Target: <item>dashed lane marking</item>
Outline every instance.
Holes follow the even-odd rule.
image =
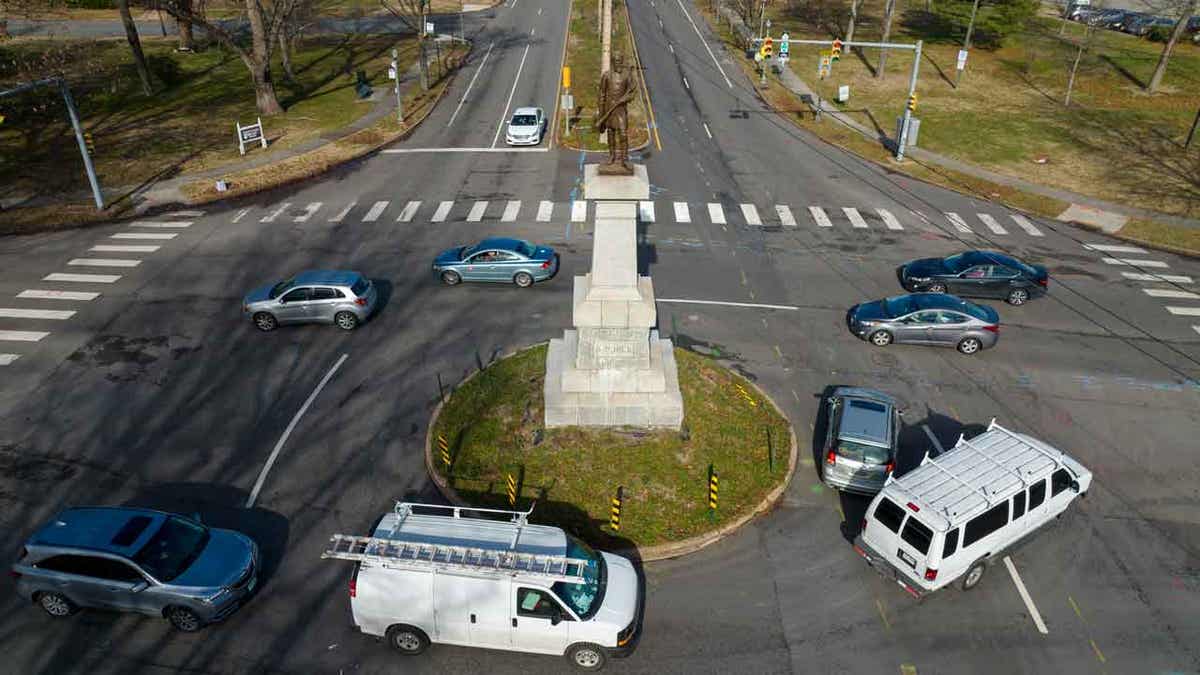
[[[1004,235],[1008,234],[1007,230],[990,214],[980,213],[976,215],[992,233],[999,235]]]
[[[49,332],[33,331],[0,330],[0,341],[37,342],[50,334]]]
[[[789,206],[785,205],[776,205],[774,207],[782,225],[786,227],[796,227],[797,225],[794,217]]]
[[[690,223],[690,216],[688,204],[685,202],[673,202],[673,208],[676,222],[681,223]]]
[[[481,221],[489,203],[488,201],[475,201],[466,218],[467,222],[477,222]]]
[[[639,213],[639,218],[642,222],[649,223],[655,222],[655,206],[653,201],[639,201],[638,209]]]
[[[72,259],[67,262],[68,266],[118,267],[127,268],[137,267],[141,262],[140,260],[124,259],[80,258]]]
[[[710,219],[713,224],[718,224],[723,225],[727,223],[723,209],[719,203],[708,203],[707,207]]]
[[[134,221],[128,226],[133,227],[160,229],[183,229],[189,227],[192,223],[189,221]]]
[[[743,203],[740,208],[744,219],[749,226],[761,226],[762,222],[755,205]]]
[[[876,210],[885,225],[887,229],[895,231],[903,230],[905,228],[892,213],[886,209],[878,208]]]
[[[169,240],[173,239],[178,235],[175,233],[167,233],[134,232],[130,233],[117,233],[110,236],[113,239],[141,240]]]
[[[241,209],[231,221],[233,224],[237,224],[241,220],[249,213],[250,209],[246,208],[247,209]]]
[[[88,283],[113,283],[121,279],[121,275],[80,274],[62,273],[51,273],[44,277],[43,281],[65,282]]]
[[[27,299],[65,300],[72,301],[90,301],[100,296],[99,292],[88,292],[30,289],[21,292],[17,294],[16,298]]]
[[[71,318],[76,312],[72,310],[51,310],[16,308],[4,308],[0,307],[0,317],[45,320],[65,320]]]
[[[1192,292],[1179,290],[1167,289],[1145,288],[1143,292],[1152,297],[1179,299],[1200,299],[1200,294]]]
[[[304,223],[311,219],[312,216],[322,207],[323,203],[321,202],[314,202],[306,205],[303,212],[294,218],[294,222],[299,223]]]
[[[1044,236],[1040,229],[1023,216],[1018,214],[1010,214],[1010,218],[1023,230],[1031,236],[1040,237]]]
[[[867,229],[868,225],[865,220],[856,208],[844,207],[842,210],[850,222],[853,228],[860,229]]]
[[[553,202],[548,200],[542,200],[539,205],[539,206],[536,218],[538,222],[548,222],[552,219],[553,207]]]
[[[1193,278],[1189,276],[1175,275],[1161,275],[1146,273],[1121,272],[1122,276],[1128,279],[1138,281],[1163,282],[1169,283],[1188,284],[1193,283]]]
[[[972,231],[963,218],[959,214],[952,212],[946,212],[944,215],[957,231],[963,233],[972,233]]]
[[[501,217],[501,222],[514,222],[517,218],[521,205],[521,201],[517,200],[510,200],[507,203]]]
[[[280,215],[284,213],[291,204],[287,202],[284,202],[272,213],[260,219],[260,222],[265,223],[273,223]]]
[[[151,253],[158,250],[162,247],[158,245],[97,245],[92,247],[88,250],[99,252],[112,252],[145,253]]]
[[[20,355],[16,354],[0,353],[0,366],[5,366],[10,365],[20,358]]]
[[[389,201],[376,201],[371,208],[363,218],[363,222],[374,222],[380,217],[389,204]]]
[[[1166,310],[1174,315],[1183,316],[1200,316],[1200,306],[1194,307],[1183,307],[1167,306]]]
[[[1155,260],[1133,259],[1105,257],[1101,259],[1104,263],[1112,265],[1133,266],[1147,268],[1166,268],[1170,266],[1167,263]]]
[[[585,222],[587,218],[587,200],[574,200],[571,205],[571,221],[576,223]]]
[[[334,223],[341,222],[356,205],[358,202],[350,202],[345,208],[329,219],[329,222]]]
[[[1120,245],[1094,244],[1083,244],[1084,248],[1089,250],[1114,253],[1147,253],[1145,249],[1136,246]]]
[[[179,211],[174,211],[164,214],[168,217],[195,218],[201,217],[204,215],[204,211],[192,210],[181,210]]]

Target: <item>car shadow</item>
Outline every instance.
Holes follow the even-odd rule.
[[[376,287],[377,293],[377,305],[374,314],[378,315],[383,312],[388,305],[394,294],[394,284],[388,279],[371,278],[371,282]]]

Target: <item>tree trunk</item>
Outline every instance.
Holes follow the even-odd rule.
[[[892,22],[895,6],[895,0],[887,0],[885,7],[885,12],[881,38],[881,42],[885,43],[889,41]],[[882,78],[888,53],[887,48],[881,48],[880,51],[878,65],[875,74],[875,78]]]
[[[118,6],[127,39],[130,45],[136,69],[144,91],[145,95],[149,96],[153,94],[153,90],[149,72],[141,45],[136,26],[133,20],[129,9],[128,0],[118,0]]]
[[[251,71],[256,97],[257,108],[262,115],[280,114],[284,111],[277,98],[270,70],[270,42],[265,30],[262,6],[255,0],[246,0],[248,21],[251,31],[252,51],[244,58]]]
[[[179,35],[179,45],[178,49],[184,51],[192,51],[194,47],[193,25],[191,21],[187,20],[177,19],[177,24]],[[192,0],[180,0],[180,4],[182,9],[188,12],[192,12]]]
[[[845,42],[852,42],[853,40],[859,0],[851,0],[849,21],[845,36]]]
[[[1076,76],[1077,70],[1084,48],[1083,44],[1079,44],[1076,55],[1070,73],[1065,96],[1064,105],[1065,107],[1069,107],[1073,86]]]
[[[1190,18],[1196,9],[1197,0],[1192,0],[1184,9],[1172,32],[1170,37],[1161,54],[1158,62],[1146,89],[1148,93],[1155,93],[1160,85],[1174,48],[1186,28]]]
[[[428,90],[430,86],[426,41],[423,37],[419,37],[419,60],[420,84],[423,90]]]
[[[291,60],[291,47],[292,41],[286,30],[282,30],[279,35],[279,39],[281,54],[281,60],[285,75],[289,82],[296,84],[296,79]]]

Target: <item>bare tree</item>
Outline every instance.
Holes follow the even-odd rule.
[[[849,43],[853,41],[859,3],[859,0],[851,0],[848,25],[845,35],[845,41]]]
[[[892,22],[895,9],[896,0],[886,0],[885,11],[882,31],[881,42],[885,43],[889,41]],[[875,74],[875,78],[881,78],[884,72],[888,51],[886,48],[880,49],[878,65]]]
[[[145,95],[149,96],[153,94],[151,79],[144,53],[142,49],[138,32],[130,11],[128,0],[118,0],[118,7],[126,36],[130,46],[135,66]]]
[[[1160,85],[1175,46],[1185,30],[1189,21],[1197,8],[1197,0],[1187,0],[1180,8],[1179,17],[1164,48],[1154,71],[1146,88],[1148,93],[1155,93]]]
[[[1076,52],[1071,65],[1063,106],[1069,107],[1077,72],[1079,68],[1083,55],[1090,50],[1093,44],[1095,35],[1094,26],[1089,24],[1085,29],[1085,33],[1083,37],[1073,43],[1076,48]]]
[[[193,25],[190,20],[182,19],[177,19],[177,25],[179,38],[178,47],[179,51],[194,51],[194,36]],[[192,5],[192,0],[180,0],[180,4],[189,15],[193,10]]]
[[[418,35],[419,49],[419,65],[422,89],[428,89],[430,85],[429,78],[425,28],[425,18],[429,9],[429,0],[379,0],[381,6],[403,23],[405,27]]]

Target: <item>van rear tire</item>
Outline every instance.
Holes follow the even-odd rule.
[[[986,564],[982,561],[977,561],[969,568],[963,578],[962,586],[962,590],[969,591],[979,584],[986,570]]]
[[[426,634],[418,628],[407,625],[396,625],[389,628],[386,635],[389,645],[398,652],[404,655],[419,655],[429,647],[430,641]]]
[[[604,667],[606,660],[605,650],[600,646],[590,643],[577,643],[568,648],[566,655],[567,659],[578,669],[586,671],[599,671]]]

